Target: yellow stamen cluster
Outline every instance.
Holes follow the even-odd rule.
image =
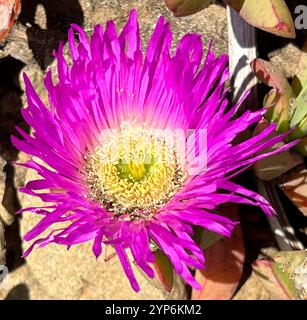
[[[106,132],[102,134],[100,144],[96,147],[95,152],[88,157],[87,177],[87,181],[90,188],[90,197],[96,201],[100,202],[107,209],[117,215],[128,215],[131,220],[141,217],[148,218],[152,216],[160,206],[166,203],[178,190],[182,185],[185,175],[178,163],[174,146],[172,143],[168,143],[166,137],[146,128],[145,126],[138,126],[128,123],[124,123],[119,130]]]

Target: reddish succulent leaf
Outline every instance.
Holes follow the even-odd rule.
[[[307,74],[303,68],[307,65],[307,56],[302,54],[301,61],[301,70],[294,84],[294,88],[291,87],[283,73],[276,67],[267,61],[260,59],[252,60],[251,67],[258,79],[273,88],[265,97],[263,105],[269,110],[264,117],[270,122],[274,122],[278,125],[276,131],[279,133],[287,132],[290,128],[296,128],[289,136],[290,141],[299,138],[303,138],[301,142],[295,147],[302,155],[307,156],[307,150],[306,138],[307,130],[307,103]]]
[[[225,0],[226,4],[232,6],[239,14],[246,21],[253,26],[276,35],[289,38],[295,38],[295,29],[291,14],[284,0],[263,0],[259,1],[251,0]]]
[[[267,94],[264,100],[264,107],[269,109],[265,117],[269,122],[273,121],[277,123],[277,132],[282,133],[290,129],[290,123],[289,108],[291,100],[294,96],[292,88],[283,73],[276,67],[269,62],[261,59],[256,59],[251,62],[251,67],[258,79],[274,89]]]
[[[202,285],[202,289],[200,291],[194,290],[192,292],[192,299],[205,300],[224,300],[231,299],[236,289],[242,274],[245,252],[242,233],[240,225],[238,225],[230,238],[221,239],[205,250],[206,262],[206,266],[204,270],[197,270],[195,276],[197,281]],[[232,205],[222,212],[233,220],[238,221],[237,206]]]
[[[172,11],[173,11],[174,15],[178,17],[187,16],[195,13],[209,6],[210,3],[209,0],[165,0],[165,2],[168,8]]]
[[[283,74],[281,70],[269,62],[262,59],[256,58],[258,59],[254,59],[251,63],[251,67],[253,71],[259,80],[269,86],[276,89],[277,90],[279,94],[283,94],[287,92],[289,89],[290,85],[287,80],[286,76]]]
[[[20,0],[0,0],[0,41],[3,41],[6,37],[9,31],[19,14],[20,10]]]

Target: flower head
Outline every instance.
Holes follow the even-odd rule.
[[[69,32],[69,46],[72,63],[70,67],[63,55],[63,45],[56,54],[58,69],[58,82],[53,83],[51,71],[46,74],[45,85],[49,95],[49,106],[44,106],[26,75],[25,79],[28,107],[22,110],[24,118],[33,129],[32,136],[18,128],[21,138],[11,137],[16,147],[32,156],[31,160],[22,165],[37,171],[42,179],[28,182],[22,191],[52,204],[45,207],[22,209],[42,215],[41,221],[23,237],[28,241],[37,238],[23,255],[28,255],[34,246],[42,247],[52,242],[69,247],[87,241],[93,241],[93,252],[97,258],[101,255],[103,245],[112,245],[115,249],[133,289],[138,291],[139,287],[132,270],[127,254],[129,249],[136,264],[150,277],[155,277],[151,264],[155,258],[150,244],[157,246],[167,255],[175,270],[187,283],[196,288],[200,287],[191,274],[190,268],[203,268],[205,260],[203,253],[193,239],[193,226],[199,226],[228,237],[237,223],[216,213],[217,206],[226,202],[244,203],[261,207],[266,214],[272,214],[273,210],[263,197],[229,180],[261,158],[288,149],[294,142],[270,153],[255,154],[282,140],[285,135],[267,139],[275,129],[274,123],[261,133],[239,144],[232,143],[236,136],[252,124],[260,120],[264,111],[251,112],[247,110],[241,117],[233,118],[237,106],[228,109],[225,84],[229,75],[226,55],[215,58],[210,48],[204,60],[200,35],[188,34],[181,39],[174,54],[170,53],[172,35],[169,24],[161,17],[158,21],[146,51],[143,56],[136,11],[132,10],[123,31],[118,35],[112,20],[108,22],[105,29],[97,25],[90,40],[79,26],[73,25]],[[47,236],[38,237],[48,229]],[[77,32],[79,41],[74,40]]]

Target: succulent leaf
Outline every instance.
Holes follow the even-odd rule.
[[[269,86],[275,89],[276,89],[279,94],[284,94],[288,91],[292,89],[289,83],[288,82],[286,77],[279,68],[267,61],[262,59],[256,58],[258,59],[254,59],[251,63],[251,66],[252,70],[259,80]]]
[[[195,274],[196,279],[202,286],[201,290],[192,290],[192,299],[205,300],[226,300],[231,299],[237,287],[242,275],[245,253],[244,243],[241,226],[237,225],[231,237],[229,238],[220,239],[210,246],[205,250],[206,266],[203,270],[197,270]],[[221,214],[235,221],[239,220],[237,212],[237,206],[231,205],[222,209]]]
[[[260,1],[250,0],[225,0],[226,4],[232,6],[239,14],[246,21],[253,26],[276,35],[289,38],[295,38],[295,29],[291,14],[284,0],[264,0]]]
[[[165,0],[165,2],[168,8],[173,12],[176,17],[181,17],[190,15],[202,10],[203,9],[209,6],[210,2],[209,0]]]
[[[173,284],[173,268],[168,258],[161,250],[157,250],[154,254],[155,254],[155,261],[153,265],[155,272],[156,276],[155,278],[165,290],[169,292],[172,290]]]
[[[306,85],[299,94],[297,98],[296,99],[296,107],[294,108],[290,123],[290,127],[294,127],[298,125],[302,128],[306,125],[307,125],[306,120],[303,119],[306,118],[307,114],[307,85]],[[300,124],[300,122],[304,122],[304,124]]]
[[[301,91],[302,91],[303,87],[307,86],[307,41],[306,41],[302,49],[298,66],[298,71],[292,82],[292,87],[294,92],[297,97]]]
[[[1,0],[0,3],[0,41],[2,41],[6,39],[8,33],[18,16],[20,12],[21,2],[20,0]]]
[[[292,251],[290,252],[279,252],[269,259],[266,258],[255,261],[253,265],[254,274],[257,278],[269,293],[271,299],[307,299],[306,290],[306,284],[302,283],[301,279],[305,279],[306,275],[307,255],[307,251]]]
[[[294,98],[294,94],[292,88],[284,75],[277,67],[273,65],[269,62],[261,59],[256,59],[251,62],[251,67],[253,71],[259,80],[273,88],[264,99],[264,107],[268,108],[268,111],[265,116],[267,120],[271,122],[273,121],[277,123],[277,132],[282,133],[290,129],[289,112],[290,101]]]

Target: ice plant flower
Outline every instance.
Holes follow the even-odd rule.
[[[241,203],[260,206],[267,215],[273,214],[273,210],[264,198],[229,180],[261,158],[290,148],[296,141],[271,152],[257,153],[283,140],[286,134],[271,138],[267,138],[275,129],[274,123],[259,134],[241,143],[232,143],[238,134],[262,118],[264,110],[254,112],[246,111],[241,117],[233,117],[238,106],[228,107],[225,83],[229,76],[226,54],[216,58],[210,47],[204,60],[201,36],[194,34],[184,35],[173,55],[170,51],[172,36],[169,23],[160,17],[144,54],[142,50],[136,11],[132,10],[124,29],[118,35],[113,21],[108,22],[104,30],[100,25],[96,25],[90,40],[79,26],[73,25],[69,32],[69,47],[72,63],[68,63],[63,56],[63,44],[56,53],[59,80],[53,81],[51,71],[46,73],[45,84],[49,97],[49,106],[44,105],[26,75],[25,80],[28,107],[22,110],[23,117],[33,129],[32,136],[19,129],[20,137],[12,137],[12,141],[17,148],[32,156],[23,166],[36,170],[42,178],[28,183],[21,191],[47,202],[46,206],[22,209],[42,216],[40,222],[24,236],[25,241],[35,240],[23,256],[28,255],[35,246],[42,247],[52,242],[69,247],[88,241],[93,241],[93,253],[98,258],[101,254],[103,245],[112,245],[134,290],[140,290],[127,254],[129,250],[135,262],[149,277],[155,277],[151,264],[154,260],[153,245],[159,248],[167,255],[175,270],[185,281],[196,289],[201,288],[191,273],[191,269],[204,267],[205,259],[202,251],[193,240],[193,226],[199,226],[228,237],[237,223],[216,213],[217,206],[227,202]],[[180,145],[187,154],[186,161],[179,161],[180,154],[172,143],[167,143],[167,135],[163,135],[164,129],[168,132],[184,132]],[[204,144],[206,151],[205,158],[201,158],[199,170],[190,171],[201,152]],[[192,152],[193,143],[188,144],[194,135],[196,152]]]

